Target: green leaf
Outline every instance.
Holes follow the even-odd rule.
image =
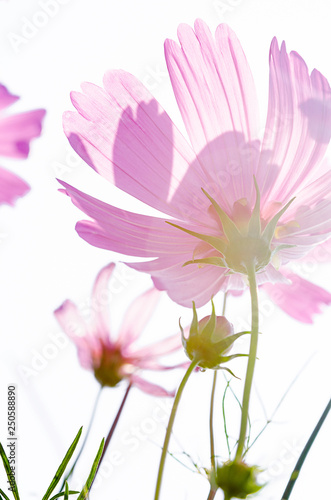
[[[190,328],[189,335],[193,335],[198,333],[198,320],[196,308],[195,303],[196,302],[192,301],[193,307],[193,317],[192,322]]]
[[[9,483],[12,488],[13,495],[15,499],[15,500],[19,500],[19,495],[16,483],[15,478],[12,473],[12,471],[7,457],[3,447],[1,443],[0,444],[0,453],[6,473]]]
[[[61,492],[53,496],[50,500],[55,500],[60,497],[65,495],[65,492]],[[74,494],[78,494],[81,492],[77,491],[69,490],[68,493],[69,495]]]
[[[4,493],[4,491],[0,489],[0,496],[1,500],[3,500],[2,496],[3,497],[4,497],[5,500],[10,500],[8,496]]]
[[[60,480],[72,455],[73,455],[75,449],[77,445],[82,432],[82,427],[81,427],[78,432],[74,440],[69,448],[54,477],[45,494],[42,499],[43,500],[48,500],[52,492],[53,491]]]
[[[90,473],[86,482],[77,500],[86,500],[87,498],[97,472],[99,463],[103,452],[104,444],[104,438],[101,442],[98,452],[92,466]]]
[[[64,499],[65,500],[69,500],[69,489],[67,481],[65,483]]]
[[[229,368],[221,366],[215,369],[224,370],[230,373],[231,375],[239,380],[242,380],[234,374]]]

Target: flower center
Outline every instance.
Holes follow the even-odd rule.
[[[123,367],[126,363],[126,361],[118,348],[110,348],[103,345],[101,357],[100,359],[94,368],[94,373],[96,378],[102,386],[106,386],[113,387],[117,385],[124,377],[123,371]]]

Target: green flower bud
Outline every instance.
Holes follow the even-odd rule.
[[[193,304],[193,318],[188,337],[185,338],[184,332],[180,324],[182,336],[182,343],[186,353],[190,360],[198,360],[198,365],[202,368],[218,369],[220,364],[228,361],[236,357],[245,355],[239,354],[228,356],[224,356],[232,346],[233,342],[242,335],[250,332],[241,332],[237,334],[233,334],[233,325],[223,316],[216,316],[213,302],[211,299],[212,307],[212,314],[198,321],[197,313],[194,301]]]
[[[218,466],[216,472],[216,485],[224,491],[224,500],[230,500],[233,498],[246,499],[248,495],[258,492],[263,486],[258,484],[256,477],[259,470],[257,466],[248,466],[245,462],[225,462],[222,466]]]

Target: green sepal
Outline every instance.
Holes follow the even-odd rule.
[[[256,200],[254,208],[249,222],[248,229],[248,234],[252,237],[258,238],[261,234],[261,229],[260,208],[260,193],[255,176],[254,177],[254,182],[256,193]]]
[[[224,268],[227,268],[227,264],[226,266],[224,259],[217,257],[208,257],[210,258],[195,259],[189,260],[191,261],[187,261],[181,266],[184,267],[191,264],[207,264],[216,266]]]
[[[88,497],[89,492],[91,488],[98,469],[98,466],[103,452],[104,444],[104,439],[102,439],[101,443],[94,461],[89,475],[85,484],[77,500],[86,500]]]
[[[82,431],[82,427],[81,427],[78,432],[74,440],[69,448],[54,477],[45,494],[42,499],[43,500],[48,500],[52,492],[53,491],[60,480],[65,470],[68,463],[72,456],[80,438]]]
[[[239,380],[242,380],[234,374],[229,368],[221,366],[214,368],[217,370],[224,370],[231,374],[233,377]]]
[[[210,316],[208,321],[202,330],[200,334],[201,336],[207,340],[210,340],[215,329],[216,323],[216,317],[214,304],[212,299],[211,298],[212,309],[212,313]]]
[[[212,204],[216,211],[221,221],[224,233],[228,240],[232,239],[235,237],[241,237],[241,235],[237,227],[227,214],[226,214],[212,197],[202,188],[201,187],[202,191]]]
[[[12,488],[12,490],[15,500],[19,500],[19,495],[17,485],[15,479],[15,477],[13,477],[12,471],[7,457],[3,447],[1,443],[0,444],[0,453],[6,473],[9,483]]]
[[[196,302],[192,301],[193,307],[193,317],[192,322],[190,328],[189,335],[197,335],[198,333],[198,318],[195,303]]]
[[[178,225],[170,222],[166,220],[166,223],[176,228],[181,230],[186,233],[199,239],[208,243],[217,250],[223,254],[225,252],[226,248],[226,244],[219,238],[212,236],[204,235],[204,234],[189,230]]]
[[[220,357],[220,364],[223,363],[225,363],[233,359],[240,357],[247,357],[250,355],[246,354],[233,354],[235,355],[224,356]]]
[[[231,335],[226,337],[217,343],[215,343],[215,348],[219,348],[219,352],[223,352],[227,349],[233,344],[235,340],[245,334],[251,334],[251,332],[249,331],[245,331],[235,334]]]
[[[262,238],[270,243],[272,239],[273,238],[278,221],[292,203],[294,201],[295,197],[294,197],[271,219],[265,228],[262,234]]]

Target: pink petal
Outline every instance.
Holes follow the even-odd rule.
[[[192,254],[188,254],[185,260],[185,255],[178,257],[161,258],[150,262],[138,263],[125,263],[130,267],[137,270],[150,273],[154,284],[160,290],[165,290],[171,299],[183,306],[188,307],[192,307],[192,300],[196,301],[196,306],[199,307],[205,304],[221,289],[226,288],[226,277],[224,277],[226,270],[213,266],[208,266],[201,268],[194,264],[183,267],[183,261],[192,259]]]
[[[135,375],[130,376],[130,380],[133,385],[141,390],[146,393],[158,397],[172,397],[175,395],[175,391],[168,391],[163,388],[159,386],[149,382]]]
[[[15,96],[9,93],[9,92],[6,88],[6,87],[0,84],[0,110],[1,110],[7,107],[16,102],[19,98],[18,96]]]
[[[85,321],[82,317],[76,305],[70,300],[66,300],[61,306],[54,311],[54,314],[62,329],[72,340],[80,339],[89,334],[89,330]]]
[[[257,165],[259,148],[252,141],[256,139],[259,127],[257,98],[253,78],[240,44],[234,33],[224,24],[217,28],[214,40],[206,24],[198,19],[195,24],[195,32],[187,25],[179,25],[178,36],[181,47],[171,40],[165,41],[165,55],[174,92],[189,136],[194,149],[206,172],[210,173],[213,185],[218,183],[218,189],[224,188],[217,198],[231,209],[234,202],[243,197],[250,197],[253,191],[253,176]]]
[[[72,102],[79,113],[67,112],[64,116],[64,130],[72,146],[89,165],[104,177],[125,191],[151,206],[163,212],[177,217],[192,212],[192,201],[189,187],[203,186],[205,182],[202,170],[198,164],[192,165],[194,155],[190,147],[162,108],[147,90],[135,77],[123,71],[111,71],[106,74],[104,80],[105,90],[86,82],[82,87],[85,94],[72,93]],[[203,194],[197,189],[197,197],[203,199]],[[185,188],[180,184],[185,175]]]
[[[137,298],[130,306],[126,312],[124,321],[123,322],[118,337],[118,344],[124,348],[131,345],[141,334],[147,323],[152,315],[161,295],[159,291],[153,288],[152,288]]]
[[[178,36],[181,47],[171,40],[165,40],[165,55],[174,92],[188,133],[196,153],[200,152],[206,145],[217,137],[228,132],[242,132],[246,140],[251,140],[257,137],[258,127],[257,112],[258,108],[254,83],[250,69],[237,37],[227,25],[219,25],[216,32],[216,42],[213,38],[207,25],[202,20],[197,20],[195,24],[195,33],[190,26],[183,24],[178,27]]]
[[[269,283],[263,285],[263,288],[274,302],[289,315],[298,320],[305,323],[312,323],[314,314],[322,313],[321,306],[325,304],[330,306],[331,302],[331,294],[322,288],[304,279],[293,273],[286,271],[286,276],[292,282],[289,284],[275,284],[273,285]]]
[[[195,238],[167,224],[164,219],[140,215],[122,210],[100,201],[82,192],[63,182],[59,182],[66,188],[66,192],[71,198],[75,205],[89,216],[96,220],[96,222],[84,221],[79,222],[76,227],[78,234],[84,239],[95,246],[122,253],[142,257],[155,257],[159,255],[166,255],[191,251],[197,243]]]
[[[91,330],[98,332],[98,336],[108,340],[110,336],[109,307],[109,300],[108,287],[110,278],[115,267],[115,263],[111,263],[100,270],[97,276],[93,287],[91,308],[94,314],[92,323]]]
[[[136,349],[134,348],[130,349],[130,355],[131,355],[137,358],[140,358],[144,361],[151,358],[162,356],[169,354],[182,348],[181,335],[178,333],[174,335],[161,340],[145,347],[140,348]]]
[[[264,199],[268,198],[282,202],[287,201],[303,183],[308,184],[316,175],[316,170],[326,150],[330,139],[331,114],[330,88],[326,79],[315,69],[310,76],[304,61],[297,53],[291,52],[288,56],[284,42],[279,50],[276,39],[273,39],[270,50],[270,72],[269,105],[265,133],[263,141],[263,150],[272,152],[267,164],[261,164],[257,177],[257,181]],[[319,124],[319,128],[312,131],[312,122]]]
[[[0,121],[0,155],[18,158],[27,158],[29,151],[29,142],[34,138],[38,137],[41,132],[42,120],[45,114],[45,110],[36,110],[3,118]]]
[[[11,172],[7,170],[0,167],[0,204],[8,204],[13,206],[17,198],[24,196],[30,189],[29,185],[24,181],[20,178]]]

